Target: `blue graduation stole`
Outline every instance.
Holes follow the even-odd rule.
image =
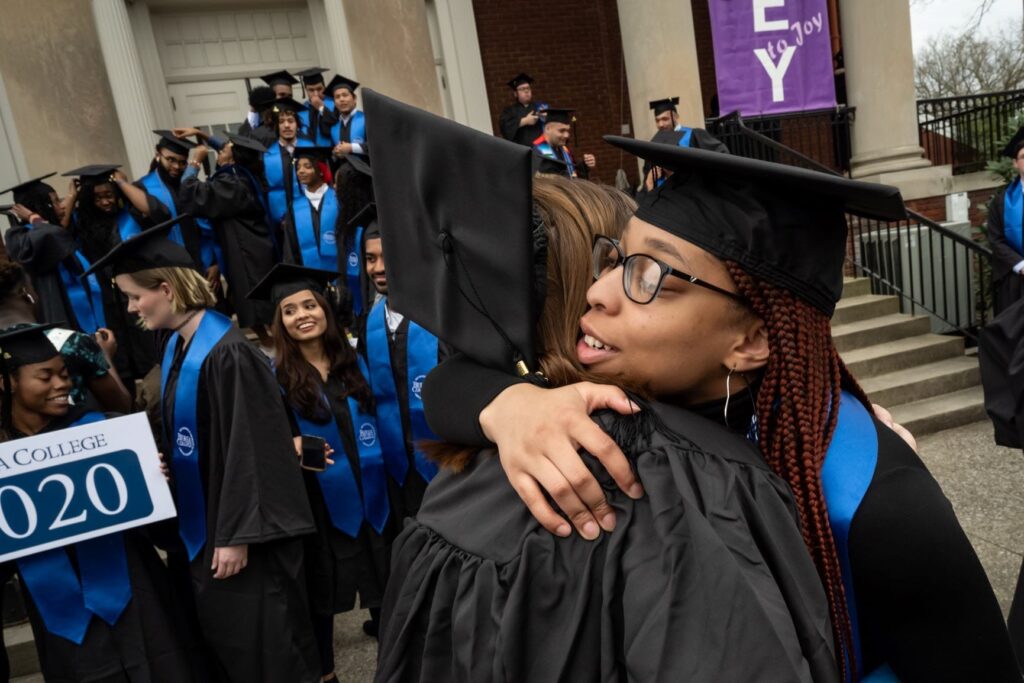
[[[21,579],[35,602],[47,631],[77,644],[81,645],[93,615],[98,616],[111,626],[115,624],[132,598],[132,591],[123,537],[118,531],[107,535],[74,543],[78,565],[77,575],[65,548],[52,549],[16,560]],[[70,426],[78,426],[101,421],[106,418],[98,412],[87,412]]]
[[[370,380],[376,400],[377,416],[384,461],[388,471],[399,485],[404,485],[409,466],[397,392],[389,354],[389,335],[386,319],[386,298],[382,298],[373,308],[367,320],[366,341]],[[415,468],[427,483],[436,475],[438,468],[415,446],[420,439],[436,439],[426,422],[421,394],[422,386],[427,374],[437,365],[438,339],[430,333],[409,319],[408,324],[407,351],[408,410],[415,454]]]
[[[342,438],[333,414],[325,423],[317,423],[292,410],[301,434],[322,437],[334,451],[334,464],[316,474],[333,526],[353,538],[357,537],[364,517],[378,533],[382,533],[389,514],[386,477],[376,419],[372,414],[364,413],[356,400],[350,396],[347,400],[358,451],[362,485],[362,495],[347,457]],[[330,400],[325,394],[321,397],[325,405],[330,405]],[[365,377],[366,371],[360,357],[360,365]]]
[[[338,120],[331,130],[331,140],[332,146],[341,142],[345,142],[362,144],[366,142],[365,120],[365,116],[363,112],[359,110],[355,110],[352,114],[349,120],[347,141],[342,139],[343,127],[340,115]]]
[[[138,234],[142,231],[140,226],[134,219],[128,209],[124,208],[117,213],[116,223],[119,235],[122,242],[133,236]]]
[[[212,224],[206,218],[192,217],[200,231],[200,257],[203,267],[208,268],[215,263],[223,263],[223,258],[215,237]],[[168,210],[172,218],[177,218],[178,214],[177,207],[173,196],[160,177],[158,171],[154,169],[140,180],[147,193],[159,200]],[[170,231],[167,237],[185,247],[185,243],[180,224],[175,224]]]
[[[268,213],[272,223],[272,227],[278,226],[289,212],[296,200],[302,198],[302,190],[294,171],[294,167],[290,164],[286,175],[283,167],[280,141],[274,141],[263,155],[264,170],[268,188],[267,195]],[[296,147],[311,145],[308,141],[296,139]]]
[[[100,328],[106,326],[101,291],[98,278],[95,273],[88,275],[84,282],[63,263],[60,263],[57,269],[76,320],[79,329],[88,334],[93,334]],[[84,273],[91,265],[88,261],[77,249],[74,254]]]
[[[567,167],[567,175],[573,178],[577,177],[575,166],[570,150],[566,145],[561,148],[561,155],[547,141],[543,141],[535,144],[535,147],[543,156],[554,159],[564,161]]]
[[[337,249],[335,229],[339,213],[339,207],[336,196],[331,188],[322,197],[320,207],[320,227],[319,242],[317,240],[313,222],[312,206],[307,197],[303,197],[293,205],[293,224],[299,248],[302,266],[334,271],[337,267]]]
[[[1004,193],[1003,227],[1005,236],[1010,245],[1019,253],[1024,253],[1022,246],[1022,210],[1024,210],[1024,196],[1022,196],[1022,182],[1019,175],[1013,181]]]
[[[179,532],[192,561],[206,543],[206,511],[199,466],[199,449],[196,403],[201,368],[208,354],[232,327],[230,319],[210,309],[206,309],[202,319],[190,342],[178,376],[175,394],[173,415],[163,414],[164,424],[172,426],[170,433],[175,441],[171,464],[176,483],[178,508]],[[161,398],[166,399],[167,382],[180,335],[176,331],[167,342],[161,366]]]
[[[878,435],[871,414],[852,394],[844,391],[841,395],[837,424],[821,470],[821,480],[831,526],[842,571],[842,579],[853,633],[854,655],[858,671],[863,671],[863,665],[859,623],[849,553],[849,535],[851,523],[870,484],[877,464],[878,454]],[[898,683],[898,679],[886,664],[873,671],[862,675],[860,681],[872,683]],[[849,671],[849,661],[845,665]]]
[[[346,260],[345,277],[347,286],[353,296],[353,311],[356,316],[363,314],[364,300],[361,289],[361,270],[360,247],[364,230],[364,226],[358,226],[354,235],[346,246]]]
[[[692,129],[681,125],[677,125],[674,130],[677,132],[683,132],[683,135],[678,142],[678,146],[683,147],[689,147],[692,135]]]
[[[312,111],[308,108],[298,112],[298,118],[301,130],[307,138],[314,142],[316,146],[331,146],[331,141],[329,136],[323,134],[319,126],[313,127],[311,124]],[[333,101],[331,101],[331,108],[333,111]],[[325,99],[325,108],[328,102]]]

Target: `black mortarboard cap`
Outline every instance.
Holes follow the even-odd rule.
[[[535,81],[532,77],[525,73],[520,73],[508,81],[508,86],[514,90],[523,84],[531,84]]]
[[[24,182],[20,182],[13,186],[6,189],[0,189],[0,195],[5,195],[8,193],[14,193],[14,201],[17,202],[20,194],[24,193],[24,191],[33,189],[37,185],[41,185],[44,187],[51,187],[42,180],[52,177],[58,173],[54,170],[52,173],[48,173]]]
[[[58,355],[59,351],[50,341],[46,335],[46,331],[57,327],[62,323],[51,323],[47,324],[27,324],[19,325],[0,331],[0,356],[7,371],[12,371],[22,366],[44,362]]]
[[[676,106],[679,102],[679,97],[672,97],[649,102],[649,108],[653,110],[655,116],[656,116],[666,111],[676,111]]]
[[[152,132],[160,137],[156,145],[159,148],[165,148],[175,153],[187,156],[190,150],[198,146],[196,142],[183,138],[177,138],[171,130],[153,130]]]
[[[360,83],[339,74],[332,78],[325,90],[328,93],[332,95],[335,90],[339,88],[345,88],[354,93],[355,90],[359,87]]]
[[[669,145],[672,146],[679,146],[679,143],[685,134],[684,131],[668,130],[658,130],[651,139],[652,143]]]
[[[117,164],[93,164],[71,170],[61,174],[64,177],[77,177],[84,183],[98,184],[108,181],[112,173],[121,167]]]
[[[276,306],[283,299],[301,291],[310,290],[324,295],[331,283],[339,277],[339,272],[310,268],[293,264],[277,263],[247,295],[247,299],[262,301],[270,301]]]
[[[343,157],[342,163],[347,163],[356,171],[366,176],[372,177],[372,170],[368,160],[359,155],[350,154]]]
[[[1013,159],[1016,157],[1017,146],[1024,142],[1024,126],[1021,126],[1001,152],[1002,155]]]
[[[228,133],[227,136],[231,143],[236,146],[252,150],[259,153],[266,152],[267,148],[263,143],[249,136],[236,134],[232,133]]]
[[[401,312],[475,360],[499,369],[522,371],[521,361],[534,370],[534,339],[538,302],[534,294],[534,256],[532,230],[531,150],[456,123],[368,90],[364,93],[368,120],[373,121],[374,151],[374,187],[388,268],[388,298],[394,309]],[[450,150],[459,150],[458,159],[453,163]]]
[[[377,208],[375,202],[370,202],[357,212],[348,222],[348,227],[352,228],[363,227],[365,231],[364,235],[364,239],[368,237],[378,237],[380,233],[377,221]]]
[[[306,109],[305,105],[297,101],[290,97],[286,97],[275,100],[273,107],[276,112],[289,111],[297,114]]]
[[[673,171],[673,175],[660,187],[642,196],[636,217],[692,243],[719,258],[737,262],[745,271],[791,292],[831,316],[842,290],[847,231],[845,212],[881,220],[897,220],[907,217],[900,191],[890,186],[863,182],[795,167],[693,148],[666,145],[607,135],[604,140],[657,166]]]
[[[294,159],[307,158],[316,161],[329,161],[332,155],[333,148],[324,146],[298,146],[294,149],[293,156]]]
[[[270,107],[276,99],[275,95],[272,88],[268,86],[255,86],[249,93],[248,102],[251,108],[258,112]]]
[[[167,237],[170,228],[190,214],[184,213],[173,219],[157,225],[119,243],[110,251],[94,263],[81,277],[108,267],[112,268],[112,276],[135,273],[146,269],[171,267],[188,268],[195,268],[194,260],[185,248]]]
[[[286,70],[282,70],[261,76],[260,77],[268,86],[281,85],[294,85],[299,82],[293,75]]]
[[[575,111],[574,109],[554,108],[549,107],[546,111],[545,123],[559,123],[570,124],[574,119],[573,115]]]
[[[546,156],[534,150],[532,162],[533,173],[567,175],[568,171],[568,167],[565,161]]]
[[[322,74],[329,70],[325,68],[317,66],[313,67],[310,67],[294,74],[299,77],[304,85],[309,84],[323,83],[324,81]]]

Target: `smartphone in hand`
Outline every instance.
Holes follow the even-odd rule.
[[[302,468],[310,471],[323,472],[326,468],[326,441],[321,437],[306,435],[301,435],[301,458],[300,463]]]

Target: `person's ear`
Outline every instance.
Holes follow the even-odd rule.
[[[749,315],[739,328],[739,333],[734,344],[723,361],[723,365],[741,373],[751,372],[761,369],[767,364],[770,353],[766,323],[755,316]]]
[[[161,282],[159,286],[160,291],[164,294],[168,301],[173,302],[174,298],[174,294],[173,290],[171,286],[168,282]]]

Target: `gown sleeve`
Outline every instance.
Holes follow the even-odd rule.
[[[148,211],[148,215],[142,215],[130,202],[126,202],[126,206],[132,218],[144,228],[153,226],[171,219],[172,215],[170,207],[165,206],[162,202],[147,192]],[[140,183],[136,181],[135,186],[144,189]]]
[[[313,522],[292,440],[292,429],[280,397],[280,391],[267,362],[248,343],[233,343],[218,348],[207,360],[206,376],[216,379],[205,383],[211,413],[210,418],[211,457],[221,469],[216,517],[214,521],[214,543],[218,547],[257,543],[295,536],[314,531]],[[212,481],[209,495],[214,495]]]
[[[33,274],[43,274],[54,270],[62,260],[74,253],[76,246],[74,238],[70,232],[62,227],[46,223],[37,223],[31,228],[25,225],[14,226],[8,230],[5,236],[5,245],[9,258],[20,264]]]
[[[851,564],[866,661],[864,668],[868,670],[887,662],[900,681],[955,681],[1020,682],[1021,678],[1001,611],[983,568],[944,493],[918,457],[897,435],[876,422],[879,435],[879,462],[876,474],[852,522],[849,543]]]
[[[994,279],[999,280],[1012,272],[1013,267],[1024,258],[1023,256],[1010,246],[1005,237],[1003,220],[1005,188],[995,194],[989,206],[988,217],[986,224],[987,237],[994,256]]]
[[[198,216],[214,219],[230,218],[238,214],[240,209],[250,204],[250,190],[238,177],[228,173],[222,173],[204,182],[194,175],[183,178],[179,195],[183,210]]]
[[[490,445],[479,424],[479,414],[494,398],[508,387],[525,381],[507,373],[480,365],[462,354],[455,354],[434,368],[428,375],[423,388],[423,398],[425,414],[428,424],[435,434],[444,440],[454,443],[483,447]]]
[[[510,106],[502,111],[500,118],[500,129],[503,137],[508,140],[514,140],[519,127],[519,122],[521,118],[518,114],[517,107]]]

